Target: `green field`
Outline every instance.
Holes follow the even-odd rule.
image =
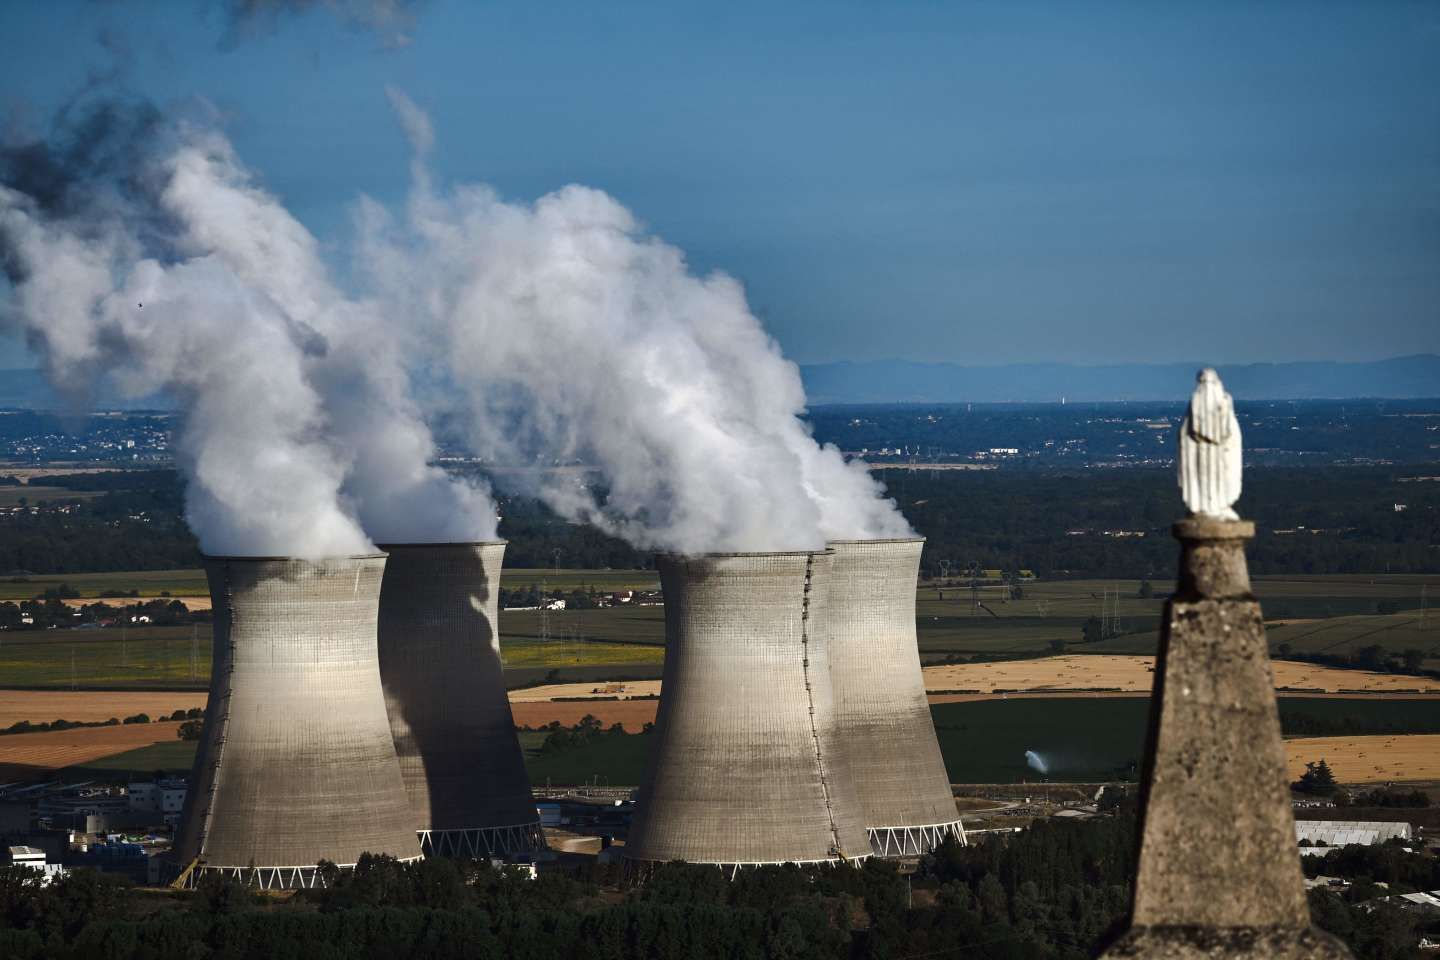
[[[1024,781],[1088,782],[1133,777],[1143,752],[1149,700],[1138,698],[1028,698],[933,705],[931,709],[950,780],[955,783],[1008,783]],[[537,753],[546,735],[540,731],[519,733],[532,783],[537,787],[578,785],[592,782],[602,785],[636,785],[641,781],[653,736],[645,734],[601,738],[595,745],[544,758]],[[1433,700],[1359,700],[1307,698],[1281,700],[1282,725],[1289,731],[1297,714],[1332,722],[1354,721],[1393,733],[1440,733],[1440,702]],[[70,770],[71,775],[87,771],[100,778],[130,771],[145,774],[155,770],[189,770],[197,744],[179,740],[131,750]],[[1027,763],[1026,750],[1036,751],[1049,767],[1044,774]]]
[[[511,569],[507,568],[502,571],[501,586],[508,589],[544,584],[550,590],[560,589],[566,591],[588,587],[596,591],[659,590],[659,575],[653,570],[597,570],[558,568],[523,568]]]
[[[66,689],[103,688],[205,689],[208,685],[211,654],[211,627],[207,623],[188,626],[148,626],[107,629],[20,631],[0,633],[0,686]]]
[[[141,596],[159,596],[163,590],[174,596],[209,596],[204,570],[196,569],[175,570],[39,575],[0,579],[0,600],[30,599],[63,583],[76,587],[84,597],[96,597],[104,590],[138,590]],[[659,590],[658,576],[654,571],[638,570],[522,569],[504,569],[501,581],[503,587],[510,589],[544,584],[547,589],[568,591],[587,587],[596,591]],[[0,506],[14,505],[4,500],[7,491],[36,489],[25,487],[12,488],[0,487]]]
[[[521,733],[522,745],[526,755],[526,767],[533,786],[543,788],[553,784],[566,786],[593,783],[600,786],[621,785],[638,785],[642,780],[652,736],[648,734],[604,737],[589,747],[572,750],[553,757],[540,757],[537,751],[546,734],[540,733]]]
[[[157,597],[166,592],[173,596],[209,596],[203,571],[186,569],[174,570],[142,571],[108,573],[81,573],[0,578],[0,601],[36,598],[49,589],[65,584],[75,587],[86,598],[100,597],[101,592],[137,590],[142,597]]]
[[[1020,598],[1003,603],[997,590],[982,598],[984,608],[975,608],[968,587],[924,584],[918,593],[917,622],[920,651],[927,662],[978,655],[1036,656],[1051,652],[1057,640],[1071,653],[1152,654],[1156,649],[1163,599],[1139,599],[1139,580],[1027,583]],[[1256,578],[1256,589],[1267,615],[1272,651],[1285,642],[1294,653],[1345,653],[1376,644],[1396,654],[1413,648],[1426,652],[1425,667],[1440,670],[1440,612],[1421,608],[1440,595],[1440,577],[1327,576]],[[200,625],[195,634],[195,670],[191,670],[191,627],[116,630],[0,632],[0,686],[79,687],[204,687],[209,677],[209,626]],[[500,647],[508,670],[525,673],[558,669],[597,680],[607,666],[630,677],[637,669],[656,670],[663,661],[664,623],[662,606],[621,606],[587,611],[502,611]],[[137,589],[146,596],[204,594],[204,577],[200,571],[173,570],[135,573],[85,574],[0,580],[0,600],[30,597],[64,582],[93,597],[104,591]],[[615,589],[654,586],[653,574],[641,571],[507,570],[506,582],[514,587],[541,578],[554,585]],[[1101,617],[1111,626],[1103,640],[1082,643],[1085,621]]]
[[[60,501],[75,501],[92,499],[103,495],[103,491],[77,491],[62,487],[49,487],[41,485],[30,485],[10,486],[0,486],[0,508]]]
[[[502,659],[506,670],[531,667],[561,669],[600,665],[625,668],[637,665],[663,665],[664,651],[663,646],[651,645],[610,643],[574,639],[543,642],[531,639],[507,641],[502,638]]]
[[[109,780],[138,776],[147,778],[158,771],[179,774],[188,774],[194,766],[194,757],[199,743],[195,741],[177,741],[160,743],[127,751],[67,769],[66,774],[69,779],[79,777]]]
[[[1143,754],[1149,699],[1138,698],[1054,699],[1028,698],[933,705],[932,713],[951,780],[957,783],[997,783],[1044,779],[1082,782],[1137,776],[1136,767]],[[1440,702],[1433,700],[1361,700],[1305,698],[1281,700],[1282,727],[1289,730],[1297,713],[1333,723],[1351,720],[1392,733],[1440,733]],[[1048,766],[1045,774],[1028,765],[1026,750],[1036,751]]]
[[[971,591],[959,585],[942,589],[928,583],[918,593],[917,622],[920,648],[927,660],[938,660],[949,654],[1031,655],[1047,651],[1053,641],[1063,641],[1070,653],[1154,654],[1164,599],[1139,599],[1139,580],[1085,580],[1026,584],[1020,598],[1004,602],[1000,590],[981,594],[982,609],[975,606]],[[1295,653],[1344,653],[1375,643],[1394,653],[1418,648],[1428,653],[1427,667],[1440,670],[1440,612],[1421,609],[1440,596],[1440,577],[1335,575],[1310,577],[1255,577],[1254,587],[1266,616],[1272,650],[1285,641]],[[1093,617],[1107,622],[1106,635],[1097,642],[1083,643],[1084,622]],[[1157,593],[1171,589],[1169,582],[1153,581]]]

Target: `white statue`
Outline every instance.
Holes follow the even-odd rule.
[[[1184,500],[1191,513],[1228,520],[1237,520],[1238,516],[1233,508],[1241,493],[1242,454],[1240,430],[1230,395],[1226,392],[1215,370],[1207,368],[1200,371],[1180,437],[1178,463],[1179,482]]]

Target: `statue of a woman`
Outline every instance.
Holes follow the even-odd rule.
[[[1184,500],[1191,513],[1229,520],[1239,519],[1233,508],[1240,495],[1242,465],[1241,436],[1231,397],[1225,390],[1215,370],[1207,368],[1200,371],[1181,432],[1178,459],[1179,482]]]

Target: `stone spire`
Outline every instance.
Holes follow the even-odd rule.
[[[1339,941],[1311,926],[1300,867],[1271,667],[1260,608],[1251,591],[1243,547],[1254,534],[1254,524],[1238,519],[1232,508],[1240,492],[1240,435],[1231,400],[1213,370],[1202,370],[1180,438],[1179,479],[1191,516],[1173,526],[1182,547],[1176,591],[1165,608],[1153,691],[1141,799],[1141,836],[1130,928],[1106,953],[1106,957],[1189,958],[1346,958],[1351,955]]]

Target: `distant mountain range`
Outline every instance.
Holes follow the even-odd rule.
[[[890,360],[802,365],[801,372],[810,403],[1003,402],[1098,402],[1184,399],[1202,363],[1085,365],[1051,363],[986,367]],[[1306,362],[1221,365],[1217,368],[1226,386],[1237,399],[1260,400],[1377,398],[1382,399],[1440,398],[1440,355],[1424,354],[1371,362]]]
[[[1199,363],[1087,366],[1052,363],[987,367],[891,360],[802,365],[800,369],[810,403],[1005,402],[1091,402],[1177,400],[1187,396]],[[1218,368],[1229,391],[1241,400],[1335,399],[1364,398],[1391,399],[1440,398],[1440,355],[1425,354],[1371,362],[1307,362],[1222,365]],[[0,408],[59,409],[66,407],[37,369],[0,370]],[[106,409],[169,409],[174,405],[162,395],[127,401],[102,394],[95,406]]]

